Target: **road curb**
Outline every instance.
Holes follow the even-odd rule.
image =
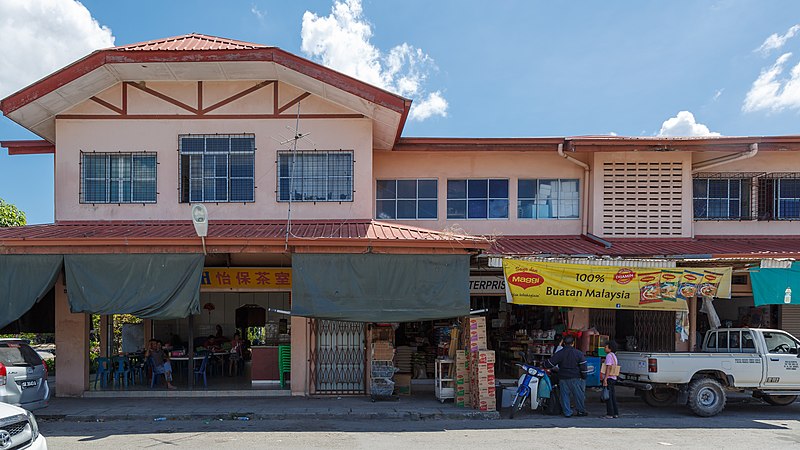
[[[73,415],[59,415],[37,414],[37,420],[46,421],[87,422],[126,421],[136,420],[159,421],[215,420],[305,420],[391,420],[414,421],[437,420],[500,420],[500,413],[496,411],[488,412],[479,411],[454,413],[446,412],[385,411],[379,412],[360,412],[356,411],[338,412],[309,412],[250,413],[241,412],[221,413],[206,413],[149,415],[133,414]]]

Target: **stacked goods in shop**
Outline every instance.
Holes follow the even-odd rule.
[[[466,343],[466,349],[471,352],[475,352],[487,349],[487,338],[486,321],[484,317],[468,317],[466,320],[467,323],[465,335]]]
[[[412,356],[416,350],[416,347],[404,346],[397,346],[395,354],[395,365],[401,373],[411,373],[413,368],[412,363]]]
[[[470,387],[469,352],[462,350],[458,350],[455,354],[455,404],[459,407],[464,407],[471,404],[469,399]]]
[[[377,340],[372,343],[373,355],[373,360],[392,361],[394,358],[394,348],[391,342],[387,340]]]
[[[495,366],[495,352],[490,350],[478,350],[480,351],[470,352],[470,359],[469,363],[470,373],[470,403],[473,408],[482,411],[492,411],[496,410]]]
[[[426,364],[426,352],[419,352],[412,353],[412,368],[413,378],[420,379],[424,379],[428,378]]]

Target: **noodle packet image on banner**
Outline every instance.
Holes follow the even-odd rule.
[[[677,302],[677,296],[680,279],[683,273],[683,270],[671,270],[667,269],[661,271],[660,286],[660,292],[662,300]]]
[[[697,290],[697,295],[703,297],[713,297],[717,295],[718,288],[723,276],[723,274],[706,270]]]
[[[640,273],[639,274],[640,305],[660,302],[662,301],[660,291],[660,271],[656,272]]]
[[[682,275],[677,297],[680,299],[687,300],[690,298],[695,296],[697,292],[697,287],[704,275],[703,273],[685,270]]]

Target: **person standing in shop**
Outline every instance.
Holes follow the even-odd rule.
[[[609,340],[605,347],[606,354],[605,361],[604,371],[600,374],[604,387],[608,389],[609,397],[606,403],[607,413],[605,418],[610,419],[619,417],[618,405],[615,392],[615,388],[617,381],[617,375],[611,375],[611,373],[616,373],[615,369],[619,364],[615,353],[617,350],[617,344],[614,340]]]
[[[563,340],[563,348],[554,354],[553,357],[543,362],[543,367],[550,369],[557,368],[561,398],[562,410],[564,417],[572,417],[572,410],[570,406],[570,398],[574,399],[577,411],[576,415],[580,417],[588,415],[585,408],[585,379],[588,374],[588,370],[586,360],[583,354],[580,350],[574,348],[574,336],[566,336]]]

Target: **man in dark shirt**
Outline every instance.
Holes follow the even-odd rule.
[[[586,360],[582,352],[574,348],[574,337],[568,336],[563,339],[563,348],[557,352],[552,358],[543,362],[543,366],[549,369],[557,367],[561,397],[562,410],[565,417],[572,417],[572,412],[570,405],[570,395],[576,402],[577,416],[586,416],[587,414],[585,407],[585,384],[584,380],[588,373]]]

